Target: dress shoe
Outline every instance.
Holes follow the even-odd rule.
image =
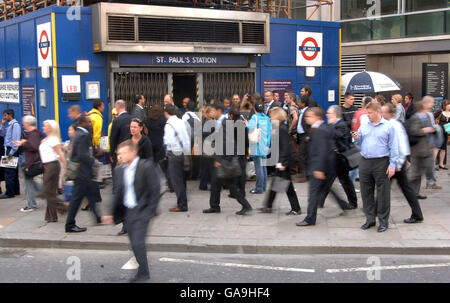
[[[221,211],[219,207],[218,209],[212,208],[208,208],[210,209],[205,209],[204,208],[203,213],[220,213]]]
[[[253,209],[249,208],[242,208],[240,211],[236,212],[236,215],[245,215],[246,213],[251,211]]]
[[[262,213],[272,213],[272,208],[259,208],[258,210]]]
[[[377,228],[379,229],[377,230],[379,233],[384,232],[389,228],[385,225],[381,225]]]
[[[236,198],[234,195],[230,194],[229,193],[228,197],[233,199],[237,199]]]
[[[370,223],[368,222],[367,222],[361,226],[361,229],[365,230],[370,228],[376,225],[375,222]]]
[[[355,206],[348,203],[347,203],[343,205],[342,209],[345,210],[352,210],[357,208]]]
[[[184,210],[177,207],[175,207],[168,210],[171,212],[187,212],[187,209]]]
[[[66,228],[65,231],[67,233],[74,233],[83,232],[87,230],[87,228],[81,228],[75,225],[69,228]]]
[[[419,220],[414,218],[407,218],[409,219],[404,219],[404,221],[402,222],[410,224],[415,223],[419,223],[423,222],[423,220]]]
[[[306,226],[315,225],[315,224],[307,222],[308,221],[303,221],[296,223],[296,226]]]
[[[259,191],[255,191],[257,190],[253,189],[249,192],[252,194],[262,194],[265,192]]]
[[[150,276],[148,275],[143,276],[139,275],[136,275],[136,276],[131,279],[130,278],[130,283],[143,283],[149,280],[150,280]]]
[[[427,196],[417,195],[417,199],[427,199]]]
[[[1,194],[0,199],[5,199],[14,198],[15,196],[2,195]]]
[[[286,213],[287,216],[294,215],[301,215],[301,211],[294,211],[292,210]]]
[[[127,231],[122,228],[121,231],[116,235],[121,236],[127,234]]]
[[[442,186],[436,185],[432,185],[434,186],[427,186],[426,189],[442,189]]]

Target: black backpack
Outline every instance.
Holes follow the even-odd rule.
[[[191,147],[191,149],[194,145],[194,126],[195,120],[192,116],[191,114],[187,114],[189,115],[189,119],[187,121],[191,129],[190,135]]]

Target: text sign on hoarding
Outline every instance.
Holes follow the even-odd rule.
[[[293,89],[293,81],[291,80],[263,80],[263,90],[264,92],[269,91],[274,92],[278,92],[280,97],[280,102],[284,102],[284,95],[285,91],[292,91]]]
[[[448,92],[448,63],[423,63],[422,68],[422,95],[429,95],[434,97],[447,98]]]
[[[37,43],[38,65],[39,67],[46,66],[52,66],[52,48],[51,23],[47,22],[39,25],[37,25]]]
[[[22,85],[22,99],[23,115],[29,115],[36,116],[36,90],[35,85]]]
[[[18,102],[20,102],[19,83],[20,82],[0,82],[0,102],[20,103]]]
[[[314,66],[318,67],[322,66],[323,40],[323,33],[311,32],[302,32],[298,31],[297,33],[296,66]]]
[[[248,62],[248,57],[244,55],[202,55],[180,54],[169,55],[165,54],[158,55],[138,54],[121,54],[119,57],[119,62],[121,66],[140,66],[144,65],[151,66],[224,66],[247,66]]]

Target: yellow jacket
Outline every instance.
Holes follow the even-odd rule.
[[[110,138],[112,126],[112,122],[111,122],[108,127],[108,136],[107,147],[107,151],[110,152]]]
[[[93,129],[93,133],[92,144],[95,146],[100,146],[100,140],[102,133],[103,117],[101,113],[101,112],[94,108],[90,111],[88,113],[91,120]]]

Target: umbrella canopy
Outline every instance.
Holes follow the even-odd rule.
[[[386,75],[382,73],[376,72],[369,72],[366,71],[362,72],[358,72],[348,73],[342,76],[341,83],[341,90],[342,94],[349,93],[374,93],[386,91],[394,91],[401,90],[401,85],[397,81]]]

